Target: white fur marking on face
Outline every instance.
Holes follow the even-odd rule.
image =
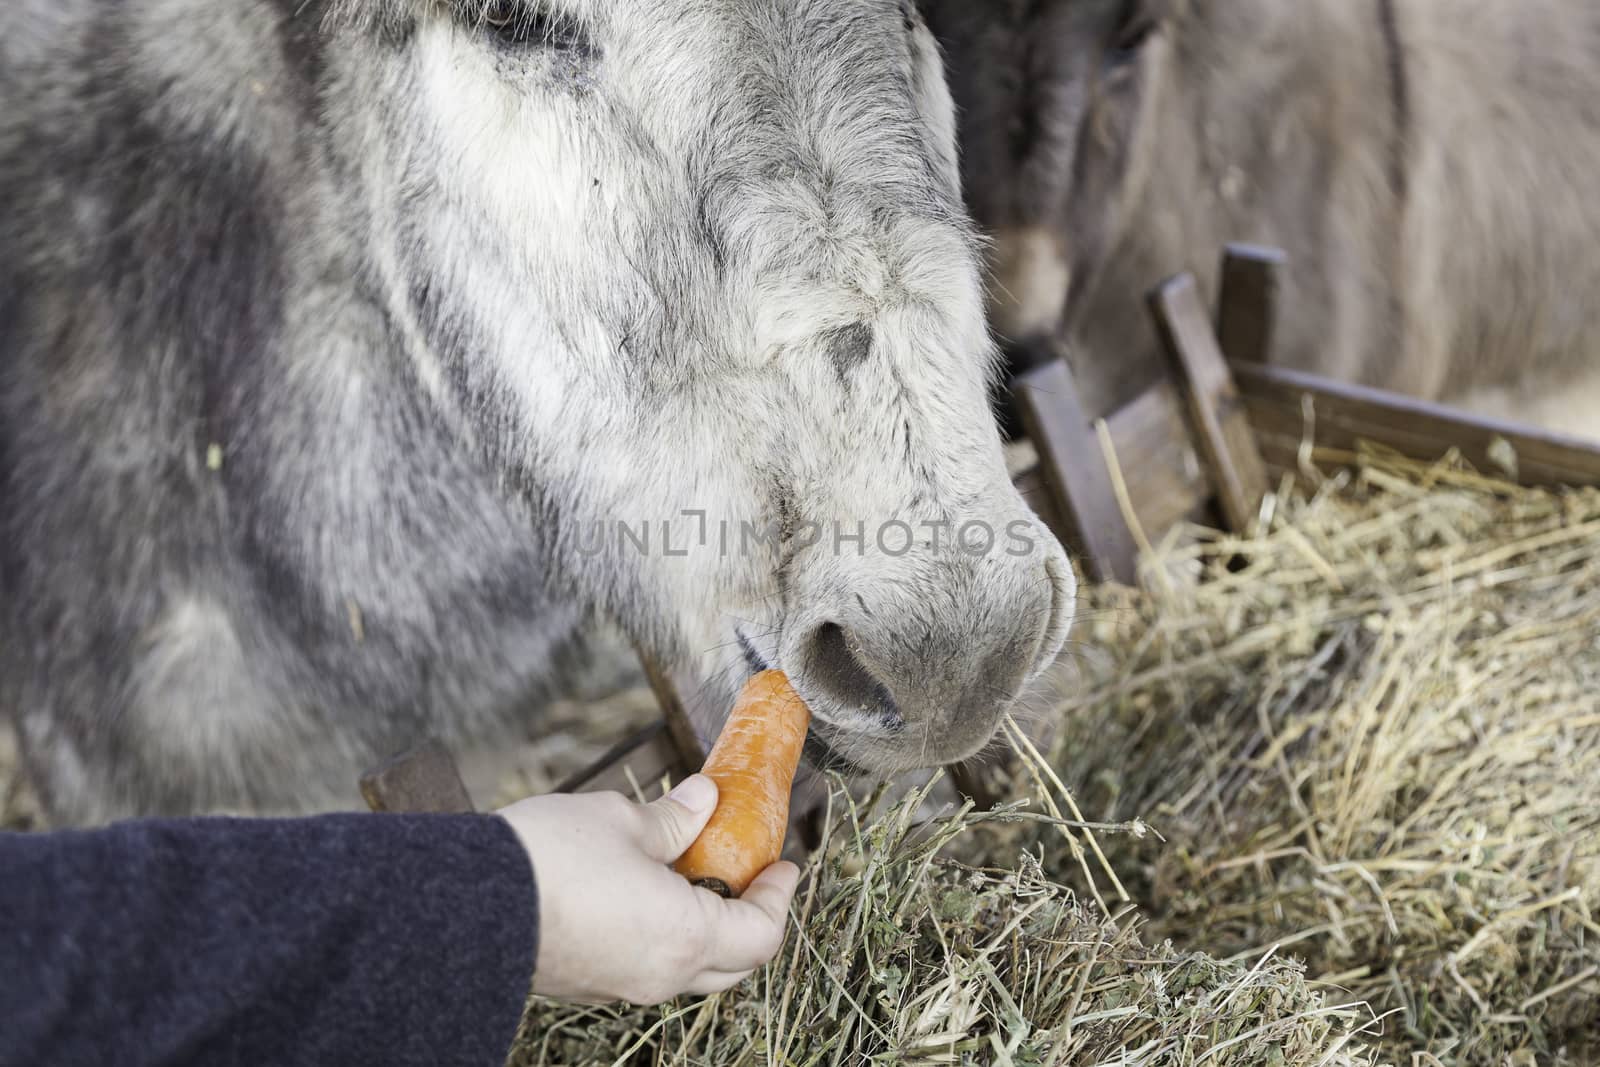
[[[712,552],[667,559],[659,551],[659,527],[686,509],[705,510],[710,527],[752,518],[760,500],[740,450],[737,416],[756,418],[772,398],[732,395],[757,388],[750,381],[721,382],[705,363],[714,352],[659,350],[682,337],[697,342],[692,327],[712,323],[733,334],[743,318],[741,303],[717,289],[704,252],[685,228],[692,213],[689,191],[655,159],[640,157],[617,117],[624,109],[596,94],[571,94],[533,79],[515,84],[454,27],[438,24],[418,33],[418,71],[430,162],[444,193],[425,223],[453,293],[473,310],[472,320],[529,433],[522,446],[536,458],[541,479],[580,490],[566,506],[568,521],[615,532],[618,523],[653,525],[658,548],[640,564],[653,572],[698,642],[722,645],[729,586],[747,588],[741,602],[770,585],[770,561],[729,561]],[[636,402],[643,382],[674,363],[694,371],[701,381],[642,411]],[[664,274],[663,257],[691,278],[698,267],[703,287],[680,290],[670,308],[652,282]],[[693,138],[694,113],[681,108],[682,129],[654,133],[673,144]],[[608,89],[620,97],[627,65],[619,60]],[[754,363],[755,345],[730,343],[725,347]],[[802,320],[826,322],[815,306]],[[612,324],[635,324],[631,338]]]

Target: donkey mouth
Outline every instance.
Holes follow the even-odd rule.
[[[826,734],[835,731],[819,724],[814,716],[801,752],[804,761],[816,770],[858,776],[871,774],[870,770],[860,765],[843,755]],[[752,677],[775,667],[756,648],[754,644],[742,631],[734,630],[743,657]]]
[[[828,739],[814,727],[807,734],[802,753],[804,761],[820,772],[831,772],[854,776],[869,776],[872,772],[868,769],[854,762],[839,752]]]

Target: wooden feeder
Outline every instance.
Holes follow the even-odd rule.
[[[1067,362],[1056,358],[1014,380],[1014,397],[1038,461],[1016,478],[1018,487],[1057,537],[1073,552],[1090,581],[1137,582],[1138,540],[1125,515],[1154,540],[1178,523],[1193,520],[1241,534],[1249,533],[1277,479],[1309,462],[1351,460],[1364,442],[1428,463],[1455,451],[1471,464],[1527,486],[1600,485],[1600,445],[1381,391],[1268,365],[1285,259],[1278,250],[1236,244],[1226,249],[1215,324],[1191,274],[1177,275],[1149,295],[1150,310],[1169,357],[1168,374],[1102,422],[1090,420]],[[662,720],[631,736],[560,788],[564,792],[631,789],[631,784],[681,778],[701,766],[705,754],[685,695],[700,691],[694,680],[669,674],[644,656],[646,673],[662,707]],[[408,774],[409,756],[385,766],[383,788],[388,810],[428,810],[431,797],[459,798],[459,780],[434,782],[455,775],[453,764],[428,745],[418,751],[432,771]],[[961,765],[950,770],[957,787],[983,805],[998,799],[978,769]]]
[[[1123,510],[1126,506],[1153,539],[1190,518],[1241,534],[1248,532],[1273,484],[1309,457],[1353,457],[1364,442],[1428,463],[1454,450],[1473,465],[1527,486],[1600,485],[1600,445],[1435,404],[1266,364],[1276,322],[1284,254],[1275,250],[1235,244],[1225,251],[1217,324],[1214,329],[1193,276],[1179,274],[1149,295],[1150,310],[1169,357],[1170,374],[1104,421],[1127,500],[1121,500],[1097,433],[1083,414],[1071,373],[1062,361],[1051,362],[1019,379],[1016,398],[1039,455],[1038,479],[1046,490],[1035,505],[1055,533],[1077,553],[1090,579],[1134,582],[1137,550]]]

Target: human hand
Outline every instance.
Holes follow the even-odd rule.
[[[799,877],[798,867],[783,861],[765,870],[738,900],[726,900],[708,890],[695,887],[668,866],[696,839],[717,805],[717,787],[710,778],[695,774],[652,805],[638,805],[617,794],[549,795],[523,801],[499,812],[512,826],[532,860],[539,893],[540,931],[534,992],[566,1001],[600,1003],[623,1000],[642,1005],[658,1003],[684,993],[707,994],[730,988],[771,959],[781,946],[788,908]]]

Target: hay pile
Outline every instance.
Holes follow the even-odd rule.
[[[1600,1045],[1600,492],[1554,494],[1516,489],[1458,470],[1369,462],[1355,479],[1325,485],[1308,499],[1285,498],[1270,536],[1246,544],[1210,535],[1194,548],[1157,552],[1147,567],[1148,594],[1107,590],[1080,640],[1096,651],[1076,685],[1060,688],[1065,726],[1053,760],[1091,818],[1146,817],[1167,840],[1160,848],[1107,843],[1111,859],[1149,915],[1151,932],[1226,958],[1299,957],[1313,978],[1345,989],[1384,1016],[1382,1047],[1398,1062],[1504,1064],[1592,1061]],[[1187,584],[1166,577],[1195,567],[1206,580]]]
[[[874,818],[849,811],[778,964],[731,995],[654,1010],[569,1009],[535,1002],[511,1063],[798,1064],[888,1063],[1167,1064],[1581,1064],[1600,1054],[1600,535],[1600,492],[1555,494],[1517,489],[1450,466],[1427,468],[1368,457],[1356,475],[1279,496],[1269,532],[1251,541],[1180,530],[1145,561],[1144,590],[1090,590],[1075,654],[1036,713],[1063,718],[1048,761],[1022,751],[1011,786],[1031,806],[982,816],[963,809],[912,829],[917,798]]]
[[[837,826],[838,845],[820,850],[796,905],[796,926],[777,961],[731,994],[654,1009],[576,1008],[534,1000],[510,1058],[511,1066],[611,1064],[733,1065],[867,1064],[1177,1064],[1350,1065],[1370,1062],[1352,1040],[1367,1012],[1310,990],[1299,966],[1282,960],[1249,966],[1142,944],[1134,918],[1113,919],[1047,878],[1034,855],[1011,853],[995,868],[971,868],[942,857],[954,844],[1025,816],[1013,807],[979,815],[966,806],[925,824],[915,821],[928,790],[921,790],[873,819],[852,805]]]

